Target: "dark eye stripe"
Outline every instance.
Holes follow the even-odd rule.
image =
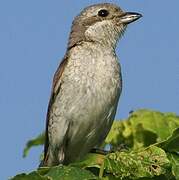
[[[98,16],[103,17],[105,17],[109,15],[109,13],[106,9],[102,9],[98,12]]]

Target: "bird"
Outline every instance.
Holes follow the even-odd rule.
[[[55,166],[60,164],[67,165],[81,159],[94,148],[98,148],[102,144],[110,130],[113,123],[122,89],[122,82],[121,67],[116,52],[116,47],[119,40],[125,32],[127,25],[137,20],[143,16],[140,13],[123,11],[119,6],[111,3],[99,3],[87,7],[82,10],[80,14],[75,17],[73,21],[65,55],[58,67],[54,75],[53,80],[51,94],[47,111],[44,150],[44,158],[42,161],[41,166]]]

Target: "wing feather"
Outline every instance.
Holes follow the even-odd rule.
[[[46,122],[45,140],[44,149],[44,159],[43,163],[44,165],[46,161],[47,163],[48,157],[48,149],[49,145],[48,130],[49,119],[51,111],[51,108],[54,102],[56,96],[60,90],[60,89],[62,82],[60,82],[60,80],[61,78],[68,61],[68,57],[66,56],[65,56],[58,67],[55,73],[53,78],[52,89],[50,98],[47,111]]]

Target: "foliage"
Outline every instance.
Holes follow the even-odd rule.
[[[40,168],[28,174],[20,174],[10,179],[13,180],[28,180],[32,179],[45,180],[55,180],[59,179],[68,180],[89,180],[93,179],[104,180],[130,180],[134,179],[139,180],[179,180],[179,117],[172,113],[162,113],[143,109],[132,113],[129,115],[128,119],[121,121],[114,121],[112,128],[105,141],[104,146],[109,145],[112,151],[105,156],[100,154],[89,154],[82,160],[66,166],[59,165],[59,166],[48,168]],[[44,135],[41,135],[36,138],[28,142],[24,151],[24,156],[27,155],[31,147],[38,145],[42,145],[44,141]]]
[[[43,132],[42,134],[41,134],[37,137],[28,141],[25,148],[24,149],[23,153],[23,157],[26,157],[28,154],[30,149],[35,146],[42,145],[43,145],[45,140],[45,136]]]

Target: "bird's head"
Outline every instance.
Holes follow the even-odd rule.
[[[121,8],[113,4],[108,3],[104,3],[102,4],[98,4],[90,6],[86,8],[75,18],[73,22],[68,45],[68,48],[70,48],[77,44],[78,44],[84,41],[88,41],[95,42],[99,43],[103,45],[107,45],[115,47],[118,40],[123,34],[128,24],[135,21],[141,17],[142,17],[142,15],[138,13],[130,12],[125,12],[121,10]]]

